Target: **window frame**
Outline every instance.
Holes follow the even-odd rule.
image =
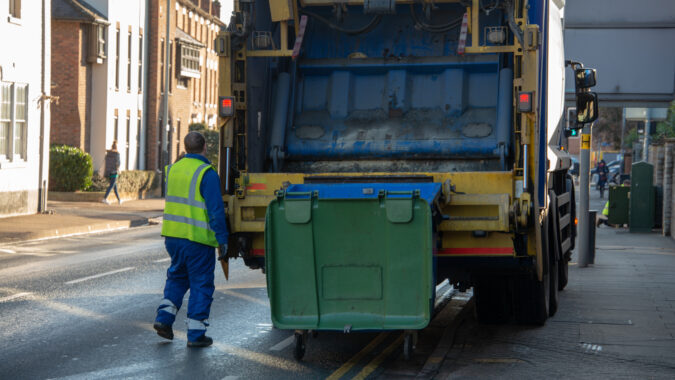
[[[116,30],[116,54],[115,77],[115,87],[116,91],[119,91],[120,87],[120,55],[121,47],[120,49],[121,36],[121,32],[119,27],[117,27]]]
[[[127,61],[127,93],[131,93],[132,63],[132,54],[133,34],[131,30],[128,32]]]
[[[9,12],[10,22],[13,18],[13,20],[20,20],[21,18],[21,13],[22,7],[21,0],[9,0]]]
[[[12,82],[0,81],[0,90],[4,86],[10,87],[9,94],[9,118],[0,119],[0,122],[8,124],[5,144],[6,152],[0,155],[0,163],[5,162],[28,162],[28,154],[27,150],[28,144],[29,101],[29,84],[21,82]],[[25,92],[23,97],[24,115],[23,119],[17,119],[19,105],[18,98],[18,92],[21,87]],[[5,101],[3,95],[3,91],[0,91],[0,108]],[[23,124],[20,131],[17,131],[18,122]],[[19,146],[17,150],[17,138],[19,141]]]

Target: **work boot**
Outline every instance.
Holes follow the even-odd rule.
[[[174,336],[171,326],[164,324],[160,322],[154,322],[153,327],[156,331],[159,336],[169,340],[173,340]]]
[[[188,347],[206,347],[210,346],[213,342],[212,338],[209,337],[205,335],[201,336],[201,337],[194,341],[188,341],[187,344]]]

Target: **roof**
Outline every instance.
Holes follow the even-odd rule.
[[[176,31],[175,35],[176,39],[180,41],[201,48],[206,46],[188,34],[181,29],[176,27]]]
[[[52,0],[52,18],[57,20],[78,21],[93,23],[99,23],[108,25],[107,17],[83,0]]]

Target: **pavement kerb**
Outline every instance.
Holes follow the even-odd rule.
[[[0,238],[0,244],[14,244],[53,239],[114,231],[127,229],[144,226],[161,224],[163,218],[160,217],[131,220],[109,221],[94,223],[87,225],[71,226],[48,230],[36,231],[15,239],[13,238]]]

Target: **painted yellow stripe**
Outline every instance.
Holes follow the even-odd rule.
[[[358,362],[380,344],[389,334],[389,332],[382,332],[365,347],[353,357],[339,368],[332,374],[325,380],[336,380],[340,378],[345,374],[351,370]]]
[[[391,353],[395,349],[399,347],[402,343],[404,338],[404,334],[402,334],[384,350],[356,375],[352,380],[363,380],[369,376]]]

